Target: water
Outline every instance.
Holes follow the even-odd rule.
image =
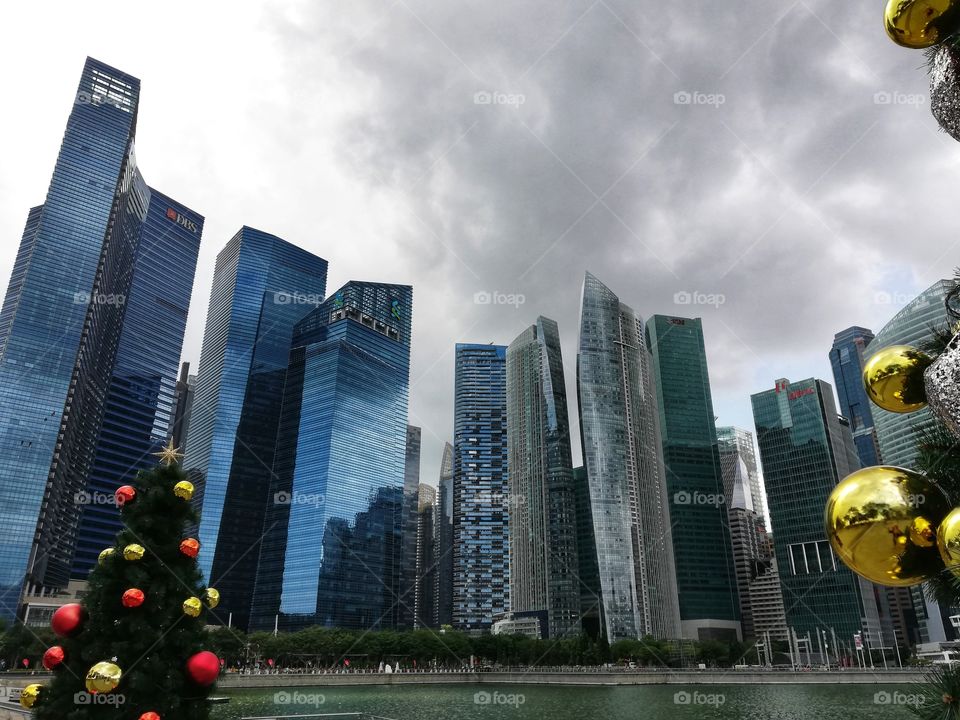
[[[689,686],[569,687],[467,685],[455,686],[400,686],[303,688],[283,690],[230,691],[223,693],[231,698],[231,703],[216,707],[214,720],[235,720],[242,717],[361,712],[394,720],[509,720],[681,720],[685,718],[735,720],[889,720],[913,717],[904,703],[911,701],[913,688],[865,685],[817,686],[806,685],[746,686]]]

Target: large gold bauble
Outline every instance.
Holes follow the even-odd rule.
[[[91,693],[108,693],[113,691],[119,684],[121,677],[121,669],[115,664],[111,662],[99,662],[92,666],[88,672],[85,679],[85,683],[87,690]]]
[[[942,570],[944,565],[936,546],[937,528],[950,511],[950,505],[942,490],[923,475],[906,469],[888,466],[876,466],[859,470],[849,475],[835,487],[828,499],[825,511],[825,521],[827,536],[837,557],[852,570],[865,578],[881,585],[904,587],[923,582]]]
[[[138,544],[130,544],[124,547],[123,553],[124,559],[128,561],[139,561],[144,557],[145,551],[144,547]]]
[[[940,524],[937,533],[937,544],[942,559],[947,568],[956,575],[960,577],[960,508],[954,508]]]
[[[22,689],[19,701],[22,707],[29,709],[33,707],[38,701],[43,688],[41,684],[33,683],[35,684],[30,684]]]
[[[178,497],[185,500],[191,500],[194,493],[194,486],[191,482],[183,480],[177,483],[174,487],[174,494]]]
[[[217,607],[220,601],[220,592],[214,588],[207,588],[205,592],[204,599],[207,605],[212,609]]]
[[[102,565],[106,562],[108,558],[115,554],[115,549],[111,547],[112,548],[107,548],[102,551],[101,552],[98,557],[98,564]]]
[[[911,413],[926,406],[926,396],[924,388],[924,370],[932,363],[932,359],[926,354],[907,345],[897,345],[881,349],[867,360],[864,366],[863,375],[864,386],[870,399],[882,409],[896,413]]]
[[[933,46],[943,40],[957,29],[959,0],[888,0],[884,15],[884,22],[887,33],[894,42],[901,46],[913,49],[921,49]]]
[[[195,597],[191,597],[184,601],[182,607],[184,614],[185,614],[191,617],[198,617],[202,609],[202,604],[199,598]]]

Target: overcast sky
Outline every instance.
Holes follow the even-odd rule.
[[[810,0],[806,2],[601,0],[494,2],[435,0],[351,0],[347,2],[32,2],[5,6],[0,27],[0,58],[7,69],[0,174],[0,284],[8,278],[28,208],[43,201],[85,56],[90,55],[142,78],[136,157],[148,182],[207,217],[183,355],[196,367],[216,255],[242,224],[257,226],[328,259],[330,292],[352,278],[414,285],[414,325],[410,422],[424,427],[423,479],[435,484],[444,440],[452,440],[453,351],[455,341],[508,343],[541,314],[559,321],[572,411],[579,298],[584,270],[593,272],[645,318],[658,313],[703,317],[717,422],[752,428],[749,394],[772,387],[775,377],[832,379],[827,356],[834,332],[856,323],[879,329],[905,301],[958,265],[957,206],[960,147],[939,131],[929,112],[923,55],[893,46],[883,33],[881,0]]]

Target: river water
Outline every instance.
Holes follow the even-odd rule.
[[[667,720],[690,718],[724,720],[886,720],[913,717],[908,704],[919,702],[913,688],[869,685],[809,685],[561,687],[525,686],[403,686],[303,688],[284,690],[226,691],[232,702],[216,708],[214,720],[234,720],[245,717],[277,717],[313,714],[364,713],[392,720]],[[343,716],[335,720],[351,720]]]

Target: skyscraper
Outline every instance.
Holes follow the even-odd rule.
[[[221,591],[223,599],[215,617],[246,629],[272,472],[283,391],[294,325],[323,300],[328,262],[279,238],[244,226],[218,255],[197,377],[197,385],[183,466],[197,487],[194,502],[202,514],[198,537],[201,543],[200,564],[208,583]]]
[[[400,566],[401,577],[400,594],[396,607],[396,626],[403,628],[413,627],[415,623],[415,603],[417,588],[419,554],[418,549],[418,538],[420,494],[420,460],[422,428],[408,425],[406,436],[405,468],[403,490],[403,505],[402,536]]]
[[[350,281],[296,325],[292,340],[274,468],[253,603],[251,626],[257,629],[299,629],[313,625],[366,630],[395,627],[400,596],[402,509],[408,433],[407,422],[412,301],[411,286]]]
[[[737,590],[715,423],[701,320],[657,315],[647,321],[647,341],[653,356],[667,492],[672,502],[670,513],[683,637],[697,640],[714,639],[736,640],[741,634]]]
[[[556,638],[579,635],[581,628],[579,573],[576,540],[577,533],[568,412],[559,334],[556,321],[541,317],[510,344],[506,356],[508,464],[510,495],[512,499],[510,562],[510,610],[515,613],[543,613],[547,625],[541,627],[541,636]]]
[[[137,176],[129,192],[138,192],[136,206],[144,209],[141,221],[133,220],[130,237],[134,240],[131,274],[125,296],[123,317],[110,374],[106,378],[105,393],[91,394],[87,404],[102,404],[102,418],[94,437],[85,490],[76,497],[83,502],[71,574],[74,579],[86,579],[102,549],[112,544],[122,525],[112,497],[117,487],[132,482],[138,471],[156,466],[156,458],[150,454],[166,443],[172,428],[176,380],[204,218],[168,197],[145,186]]]
[[[731,458],[735,456],[744,462],[747,484],[744,489],[749,491],[752,508],[762,519],[766,521],[766,514],[763,501],[764,495],[754,443],[754,436],[752,432],[733,426],[716,427],[718,442],[718,447],[721,460],[721,466],[724,467],[724,458]],[[729,496],[729,489],[726,475],[724,481],[725,493]]]
[[[185,452],[186,446],[186,439],[189,429],[189,424],[196,387],[196,376],[189,373],[190,362],[183,362],[178,380],[175,389],[172,413],[173,417],[173,422],[169,439],[173,442],[174,447],[179,448],[181,452]]]
[[[829,355],[839,402],[839,410],[849,420],[860,462],[863,467],[875,466],[881,463],[877,432],[874,426],[872,405],[867,396],[863,383],[863,367],[865,359],[865,349],[875,337],[871,330],[857,326],[853,326],[836,334]]]
[[[414,626],[418,628],[433,627],[436,617],[437,582],[438,578],[435,541],[437,490],[431,486],[421,483],[418,489],[418,497],[416,543],[416,569],[414,611]]]
[[[799,636],[823,631],[832,632],[843,641],[863,630],[875,638],[882,630],[881,612],[875,586],[853,573],[837,560],[823,530],[823,509],[830,493],[839,481],[860,466],[848,421],[837,414],[832,388],[825,382],[813,378],[797,382],[779,378],[772,389],[752,395],[752,405],[775,542],[775,548],[788,626]]]
[[[506,346],[457,343],[455,367],[453,521],[453,625],[461,630],[478,632],[490,629],[495,616],[509,611],[509,524],[511,505],[508,482],[508,458],[506,416]]]
[[[579,349],[577,366],[582,442],[601,589],[602,621],[608,642],[651,635],[660,638],[676,638],[681,633],[670,523],[659,437],[659,424],[650,355],[646,345],[641,318],[593,275],[587,272],[583,288]]]
[[[599,637],[601,632],[601,612],[602,608],[601,587],[595,538],[593,527],[593,518],[590,501],[590,489],[585,467],[580,466],[573,469],[575,508],[581,615],[581,626],[584,632],[593,638]]]
[[[435,617],[433,622],[434,626],[453,625],[453,599],[454,559],[453,534],[454,450],[450,443],[445,443],[442,457],[435,514],[436,526],[434,532],[435,563],[437,576],[436,585],[436,599],[434,605]]]

